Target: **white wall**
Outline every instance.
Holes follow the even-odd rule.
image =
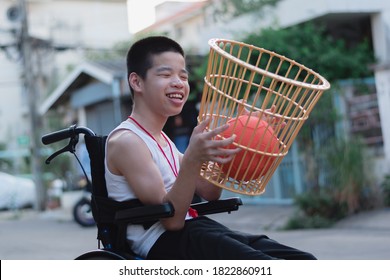
[[[127,16],[126,0],[120,1],[85,1],[81,0],[75,1],[57,0],[59,1],[46,1],[43,3],[32,3],[30,10],[30,28],[31,34],[49,38],[53,38],[55,42],[73,43],[80,44],[85,47],[96,48],[110,48],[113,42],[128,40],[130,36],[128,29]]]

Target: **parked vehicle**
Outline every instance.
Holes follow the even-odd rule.
[[[91,187],[89,183],[85,188],[85,189],[82,196],[73,207],[73,216],[75,221],[79,224],[84,227],[88,227],[95,226],[95,221],[92,214],[91,201]]]
[[[2,172],[0,172],[0,210],[13,209],[18,209],[22,208],[33,207],[36,202],[36,197],[37,195],[36,190],[36,186],[33,180],[31,179],[19,177]]]

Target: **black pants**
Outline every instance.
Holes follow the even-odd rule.
[[[183,229],[178,231],[166,231],[157,241],[151,249],[146,259],[172,259],[170,260],[184,259],[229,260],[244,260],[257,259],[261,260],[270,259],[284,259],[307,260],[312,260],[316,259],[313,255],[279,243],[271,239],[264,235],[252,235],[233,231],[215,221],[205,217],[201,217],[187,221]]]

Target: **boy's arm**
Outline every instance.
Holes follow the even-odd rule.
[[[164,183],[159,170],[153,160],[149,150],[145,143],[138,136],[131,132],[125,130],[114,133],[108,140],[106,159],[109,170],[114,174],[124,176],[128,184],[136,197],[145,204],[161,204],[163,200],[162,198],[165,194]]]
[[[196,180],[196,189],[195,193],[203,199],[207,201],[211,201],[216,200],[220,198],[222,192],[222,188],[216,186],[201,176],[199,175],[197,179]],[[180,163],[182,160],[183,154],[180,154]]]
[[[172,218],[168,218],[166,225],[174,229],[180,229],[184,224],[185,216],[192,201],[193,197],[197,190],[197,185],[202,163],[208,161],[216,161],[220,163],[225,163],[230,161],[239,150],[240,149],[224,149],[234,141],[235,136],[230,137],[223,140],[214,140],[213,138],[228,128],[229,125],[222,126],[210,131],[205,131],[206,127],[209,125],[210,119],[208,119],[199,124],[194,130],[191,137],[190,142],[182,158],[180,168],[179,174],[175,183],[170,191],[166,195],[164,199],[172,203],[175,208],[175,216]]]
[[[202,163],[209,160],[215,160],[221,163],[230,161],[232,157],[239,149],[222,149],[233,142],[234,136],[223,140],[212,140],[213,137],[225,130],[228,126],[219,127],[212,131],[204,132],[208,122],[203,122],[195,128],[188,147],[182,159],[179,174],[174,184],[169,192],[166,192],[163,180],[159,170],[154,162],[146,145],[139,137],[134,134],[127,131],[119,132],[111,136],[108,142],[107,157],[107,163],[111,172],[118,175],[123,175],[132,189],[137,198],[145,204],[160,204],[166,202],[172,203],[175,209],[175,213],[173,217],[160,220],[164,227],[169,230],[177,230],[183,227],[186,214],[191,203],[196,190],[196,183],[199,178],[199,174]]]
[[[220,197],[222,192],[222,188],[216,186],[204,178],[200,176],[199,177],[197,183],[197,188],[196,192],[199,196],[208,201],[218,200]]]

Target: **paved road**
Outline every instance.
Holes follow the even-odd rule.
[[[249,206],[242,206],[239,211],[229,215],[225,214],[214,215],[214,218],[234,229],[250,232],[262,232],[279,241],[288,245],[312,252],[318,259],[335,260],[349,259],[354,260],[390,260],[390,208],[371,211],[354,216],[342,221],[331,229],[282,231],[277,229],[293,214],[293,208],[284,206]],[[96,233],[95,228],[83,228],[72,221],[70,214],[60,210],[39,213],[30,210],[18,213],[8,212],[0,212],[0,259],[17,260],[43,260],[56,259],[63,260],[72,259],[84,252],[97,248]]]

